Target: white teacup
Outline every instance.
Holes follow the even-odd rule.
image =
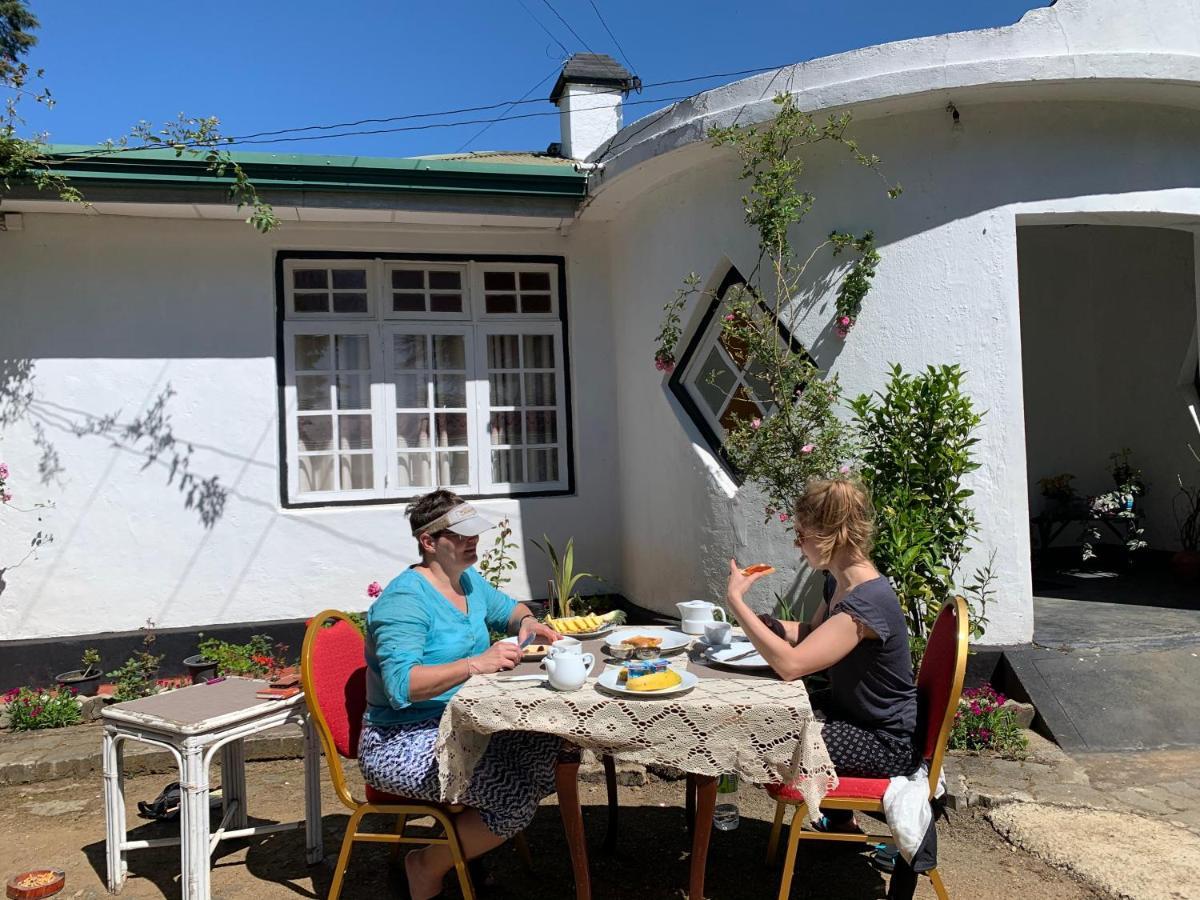
[[[582,653],[582,645],[580,641],[571,637],[563,636],[548,646],[548,655],[555,656],[566,654],[578,655]]]
[[[732,626],[727,622],[721,622],[711,622],[705,625],[704,632],[706,642],[712,646],[720,646],[729,644],[732,636]]]

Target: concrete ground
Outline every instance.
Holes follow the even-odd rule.
[[[100,778],[90,776],[0,787],[0,875],[6,877],[34,866],[58,866],[69,873],[63,897],[96,900],[104,897],[104,830]],[[622,816],[618,852],[610,857],[600,848],[607,817],[603,784],[581,784],[590,849],[593,893],[596,898],[682,898],[687,876],[689,844],[682,810],[683,784],[631,773],[630,778],[643,784],[621,786]],[[941,871],[954,898],[1050,897],[1072,900],[1105,896],[1072,873],[1051,867],[1035,856],[1006,842],[976,809],[955,810],[939,827]],[[324,828],[326,864],[311,868],[304,864],[302,832],[287,832],[223,844],[213,870],[213,896],[222,900],[262,900],[325,897],[331,868],[347,818],[326,785]],[[755,900],[776,895],[779,874],[762,864],[773,807],[762,791],[744,787],[738,798],[743,823],[735,832],[714,832],[708,866],[708,896],[714,900]],[[553,798],[547,799],[529,832],[536,870],[525,872],[510,845],[497,850],[487,864],[493,885],[480,892],[485,897],[565,900],[573,896],[573,884],[564,837]],[[802,847],[792,898],[882,898],[887,881],[859,851],[839,846]],[[286,821],[302,814],[301,766],[298,759],[248,764],[249,805],[253,819]],[[165,848],[130,853],[130,877],[122,896],[135,900],[178,896],[178,850]],[[362,845],[354,851],[345,899],[401,896],[387,846]],[[171,776],[145,773],[127,779],[131,832],[140,838],[169,836],[178,826],[137,820],[135,800],[152,799]],[[916,896],[932,898],[932,888],[923,880]]]

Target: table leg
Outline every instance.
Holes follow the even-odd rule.
[[[689,830],[694,829],[696,810],[696,785],[693,775],[689,773],[686,777],[685,796],[685,816],[686,824]]]
[[[184,745],[183,751],[180,815],[181,861],[181,900],[210,900],[209,801],[209,778],[203,748]]]
[[[590,883],[585,836],[578,792],[578,771],[580,764],[579,759],[571,761],[561,760],[557,763],[555,777],[560,811],[569,847],[576,887],[576,900],[591,900]]]
[[[123,775],[123,738],[106,730],[103,737],[103,767],[106,832],[107,884],[108,891],[115,894],[120,892],[126,879],[127,871],[126,852],[120,848],[126,837],[126,820]]]
[[[618,819],[619,806],[617,788],[616,767],[614,758],[609,754],[603,754],[602,758],[606,781],[608,808],[608,817],[607,830],[604,847],[605,851],[611,853],[615,852],[617,843]]]
[[[703,900],[706,863],[717,793],[717,777],[708,775],[690,775],[689,779],[694,782],[696,795],[696,805],[693,829],[693,840],[690,869],[689,896],[690,900]]]
[[[306,715],[303,720],[304,740],[306,851],[306,859],[309,864],[320,863],[323,858],[321,790],[321,749],[317,730],[310,716]]]
[[[228,825],[232,829],[247,828],[248,816],[246,801],[245,750],[244,740],[238,739],[225,744],[221,749],[222,791],[223,812],[227,813],[232,804],[237,803],[236,810]]]

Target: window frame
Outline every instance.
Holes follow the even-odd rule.
[[[565,257],[560,256],[499,254],[392,253],[355,251],[279,250],[275,256],[277,409],[279,414],[280,503],[284,509],[403,504],[432,487],[403,492],[397,487],[398,443],[395,431],[395,390],[390,363],[393,333],[449,333],[461,329],[472,336],[467,344],[468,448],[473,484],[455,492],[472,499],[529,498],[571,495],[576,493],[573,404]],[[371,382],[373,453],[377,487],[356,491],[351,498],[341,491],[299,495],[299,447],[294,370],[294,335],[298,333],[338,333],[340,325],[348,333],[370,333],[373,371],[381,374]],[[558,479],[522,489],[522,484],[492,483],[488,408],[490,392],[486,371],[486,336],[493,333],[548,334],[555,335],[558,430]],[[339,263],[365,265],[368,270],[368,313],[295,313],[290,274],[297,268],[337,268]],[[391,268],[424,265],[435,268],[464,267],[464,315],[440,313],[398,314],[391,312]],[[486,314],[483,305],[483,273],[495,269],[516,271],[541,270],[550,274],[551,313]],[[380,423],[386,426],[382,437],[376,432]]]

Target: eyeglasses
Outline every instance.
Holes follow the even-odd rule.
[[[440,531],[430,535],[435,540],[443,537],[447,537],[454,543],[458,545],[462,544],[472,539],[471,536],[466,536],[458,534],[448,529]]]

